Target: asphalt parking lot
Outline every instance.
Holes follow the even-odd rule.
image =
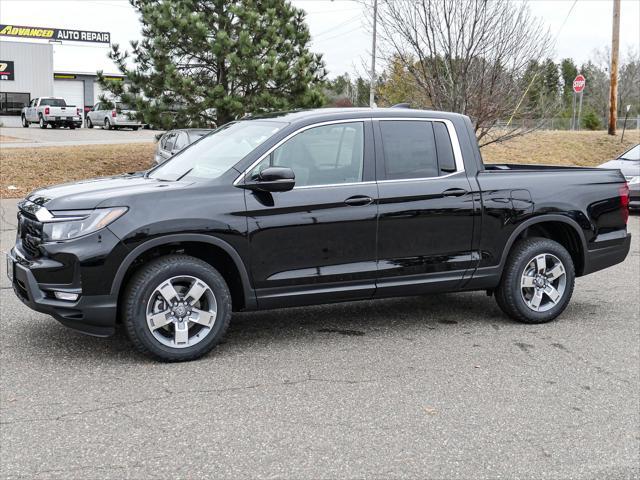
[[[130,129],[108,130],[96,127],[91,129],[85,128],[73,129],[41,129],[35,124],[27,128],[6,127],[0,128],[0,136],[8,138],[0,144],[0,148],[32,148],[58,146],[89,145],[94,144],[122,144],[151,142],[155,141],[155,136],[160,131],[141,129],[134,131]]]
[[[572,303],[556,323],[528,326],[510,322],[484,293],[451,294],[239,314],[234,315],[225,343],[201,361],[183,364],[157,364],[133,352],[122,333],[105,340],[80,335],[23,306],[12,293],[2,265],[1,295],[0,414],[1,478],[14,478],[365,478],[475,479],[486,478],[552,478],[619,479],[640,477],[640,283],[640,217],[631,217],[632,251],[623,264],[578,280]],[[2,201],[2,251],[11,247],[14,237],[15,201]]]

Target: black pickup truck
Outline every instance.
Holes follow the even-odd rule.
[[[618,170],[527,165],[483,165],[470,120],[456,113],[392,109],[327,109],[267,115],[229,123],[196,142],[166,162],[146,172],[49,187],[34,192],[19,204],[17,243],[8,256],[8,268],[16,295],[29,307],[51,315],[65,325],[99,337],[112,334],[118,323],[123,323],[136,349],[165,361],[191,360],[208,352],[221,340],[234,310],[250,310],[442,292],[484,290],[494,295],[503,312],[519,322],[536,323],[551,321],[563,311],[571,298],[575,278],[624,261],[631,243],[626,227],[628,215],[628,187]]]

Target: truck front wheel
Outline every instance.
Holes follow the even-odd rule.
[[[145,265],[134,274],[127,286],[123,300],[124,321],[128,335],[137,350],[160,360],[169,362],[194,360],[206,354],[220,342],[230,322],[232,305],[230,292],[225,281],[218,271],[202,260],[189,256],[176,254],[158,258]]]
[[[546,238],[533,237],[521,240],[516,243],[509,254],[504,269],[501,281],[496,291],[496,300],[502,311],[515,320],[524,323],[533,324],[550,322],[560,315],[569,303],[575,283],[575,272],[572,257],[561,244]]]
[[[25,115],[22,115],[21,120],[22,126],[23,128],[27,128],[29,127],[29,123],[26,119]]]

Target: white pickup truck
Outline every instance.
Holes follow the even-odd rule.
[[[28,106],[23,108],[21,114],[22,126],[28,128],[31,123],[38,123],[41,128],[46,129],[49,124],[54,128],[65,126],[71,129],[82,127],[82,114],[81,109],[71,105],[67,105],[63,98],[49,97],[39,97],[33,99]]]

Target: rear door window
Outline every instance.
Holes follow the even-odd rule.
[[[384,166],[383,179],[392,180],[437,177],[439,173],[435,141],[432,122],[422,121],[385,120],[380,122],[380,128],[383,146],[384,160]]]
[[[437,177],[457,171],[454,152],[448,129],[445,123],[439,121],[401,120],[381,120],[379,124],[383,149],[384,162],[378,173],[379,180],[405,180]]]

